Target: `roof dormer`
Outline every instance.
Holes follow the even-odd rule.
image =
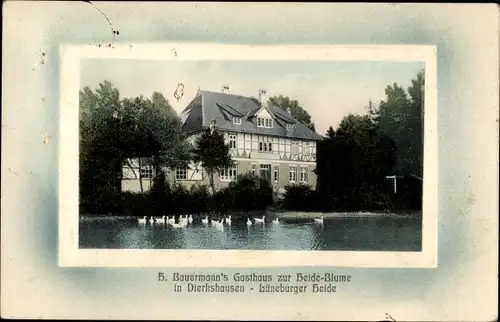
[[[271,115],[267,109],[263,107],[257,112],[255,116],[257,127],[266,128],[273,128],[274,122],[272,115]]]

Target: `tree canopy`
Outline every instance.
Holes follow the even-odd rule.
[[[336,130],[329,128],[323,141],[318,143],[317,158],[318,191],[325,204],[331,207],[351,208],[355,209],[387,207],[396,203],[402,207],[421,208],[421,198],[423,150],[423,88],[424,76],[422,71],[416,77],[407,91],[397,84],[385,87],[386,98],[377,106],[370,100],[367,107],[368,115],[348,115],[344,117]],[[393,196],[386,177],[392,175],[401,176],[398,185],[402,188],[397,196]],[[412,178],[420,178],[419,183]]]
[[[80,90],[80,186],[82,198],[92,199],[94,195],[107,191],[115,193],[121,193],[122,168],[128,158],[146,158],[145,163],[150,160],[151,165],[158,169],[162,166],[170,167],[185,166],[189,159],[190,146],[182,135],[180,120],[166,98],[159,92],[153,92],[151,98],[139,97],[121,99],[119,91],[108,81],[102,81],[95,90],[85,87]]]
[[[324,197],[325,207],[338,207],[346,209],[373,208],[383,208],[388,206],[388,197],[384,193],[385,176],[392,171],[395,161],[396,148],[392,139],[377,131],[377,127],[367,115],[362,116],[350,114],[342,120],[337,130],[329,129],[327,138],[318,143],[317,166],[318,181],[317,186],[319,191]]]
[[[210,128],[207,128],[203,134],[197,138],[193,152],[193,161],[200,164],[207,172],[212,190],[212,193],[215,192],[214,177],[214,173],[220,173],[221,169],[229,167],[233,165],[233,162],[229,153],[230,149],[229,145],[225,143],[224,136],[216,130],[212,132]]]
[[[379,108],[371,107],[370,112],[381,131],[393,139],[398,147],[396,168],[395,166],[395,172],[400,175],[413,175],[421,178],[423,171],[423,96],[424,75],[422,71],[412,81],[412,85],[405,91],[402,87],[397,84],[385,87],[386,100],[380,102]]]
[[[311,117],[307,111],[301,106],[297,100],[293,100],[285,96],[280,95],[276,96],[270,97],[269,101],[273,104],[280,108],[285,112],[290,108],[290,114],[297,120],[305,125],[313,131],[315,131],[315,124],[311,121]]]

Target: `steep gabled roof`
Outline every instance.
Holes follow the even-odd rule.
[[[323,138],[298,121],[289,114],[283,111],[278,107],[270,103],[265,107],[275,121],[273,128],[267,128],[257,127],[255,115],[262,108],[257,98],[225,93],[220,93],[201,90],[181,114],[182,126],[183,133],[191,133],[199,131],[209,126],[212,120],[216,120],[216,126],[222,130],[243,133],[250,133],[284,137],[311,140],[320,140]],[[241,125],[232,124],[232,116],[241,117],[242,121]],[[286,131],[286,123],[294,124],[292,131]]]

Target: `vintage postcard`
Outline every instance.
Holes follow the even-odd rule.
[[[136,320],[491,321],[498,319],[498,139],[499,22],[497,6],[481,4],[393,4],[109,2],[11,1],[3,5],[2,123],[1,318]]]
[[[246,46],[231,45],[163,43],[121,45],[105,48],[93,45],[61,45],[61,103],[62,109],[60,163],[66,165],[60,172],[61,199],[59,235],[60,266],[111,266],[264,267],[269,266],[435,267],[437,263],[437,166],[436,49],[432,46]]]

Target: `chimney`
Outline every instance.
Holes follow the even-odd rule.
[[[263,107],[267,106],[268,100],[269,99],[267,93],[268,92],[264,89],[259,89],[259,101],[261,105],[261,107]]]
[[[286,110],[287,113],[291,115],[291,109],[288,107]]]
[[[231,90],[230,89],[229,85],[223,85],[225,84],[221,85],[221,92],[223,93],[227,93]]]

